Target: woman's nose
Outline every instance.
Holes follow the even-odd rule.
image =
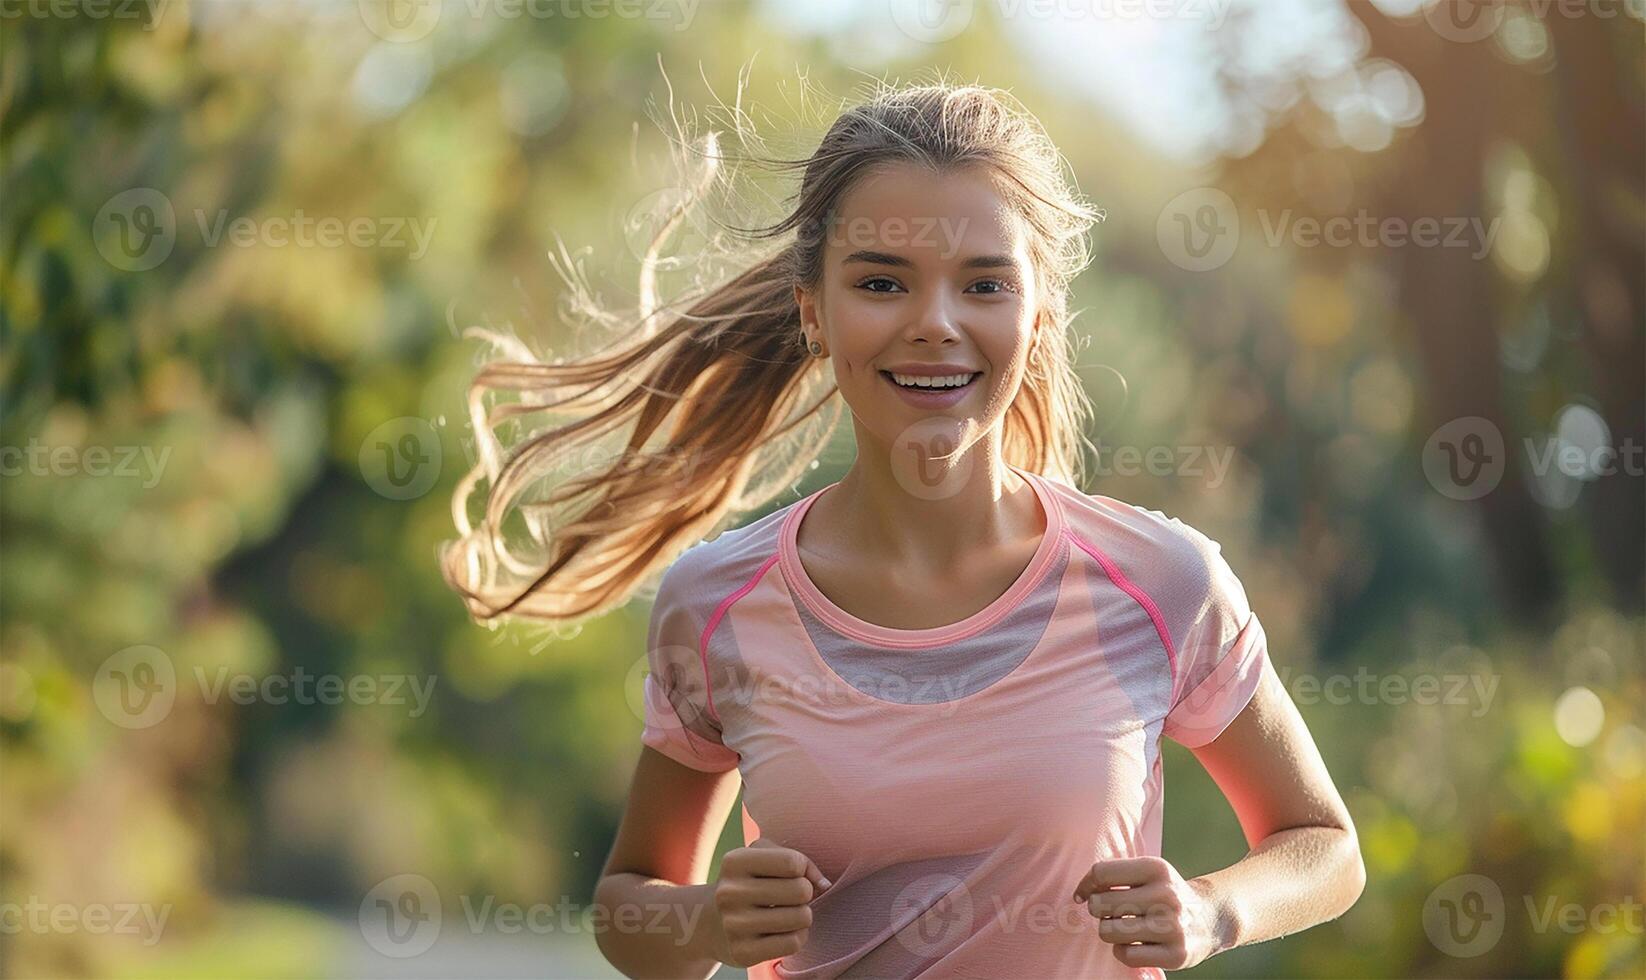
[[[917,308],[907,330],[907,339],[912,341],[923,340],[930,342],[939,342],[960,336],[953,301],[939,292],[924,298]]]

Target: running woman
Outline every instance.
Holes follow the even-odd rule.
[[[758,980],[857,977],[1071,978],[1153,976],[1338,917],[1359,896],[1365,875],[1351,818],[1269,659],[1264,629],[1218,543],[1172,516],[1078,488],[1082,423],[1090,410],[1074,370],[1067,285],[1088,260],[1085,232],[1101,215],[1078,197],[1041,125],[999,90],[944,83],[883,89],[841,114],[811,156],[786,163],[803,173],[792,213],[755,234],[771,248],[736,276],[670,307],[654,297],[661,238],[684,223],[681,203],[644,257],[639,328],[593,358],[543,363],[516,345],[514,360],[483,367],[470,398],[481,460],[459,491],[454,514],[463,537],[444,553],[445,574],[479,620],[515,615],[565,623],[620,606],[660,569],[647,643],[642,748],[620,826],[595,894],[603,954],[629,977],[706,977],[730,963]],[[1162,852],[1162,737],[1189,747],[1233,806],[1251,849],[1234,865],[1186,880]],[[850,411],[857,455],[841,480],[739,527],[729,524],[794,484],[822,448],[840,401]],[[574,474],[528,504],[528,493],[570,450],[602,443],[615,448],[610,466]],[[574,414],[506,455],[491,433],[500,422],[540,410]],[[742,788],[744,841],[707,880],[716,843]],[[721,158],[711,137],[698,196],[711,186]],[[466,502],[485,479],[485,514],[471,526]],[[482,396],[499,390],[519,396],[488,413]]]

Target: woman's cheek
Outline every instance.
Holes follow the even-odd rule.
[[[839,370],[854,382],[863,382],[873,359],[885,350],[894,338],[897,327],[895,315],[888,308],[888,303],[848,302],[837,305],[838,316],[831,323],[835,340],[832,356],[840,358]]]

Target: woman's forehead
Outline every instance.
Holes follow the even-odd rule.
[[[843,255],[859,248],[879,247],[883,250],[933,248],[951,251],[962,245],[965,253],[1017,253],[1023,244],[1022,223],[990,178],[976,168],[940,172],[913,163],[887,167],[864,175],[842,195],[830,231],[829,247]]]

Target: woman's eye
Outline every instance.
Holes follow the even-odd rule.
[[[990,278],[973,283],[966,291],[987,295],[992,295],[1004,292],[1017,292],[1016,282],[1002,279]],[[878,293],[890,293],[904,290],[902,286],[894,279],[883,276],[875,276],[860,281],[856,287],[866,291]]]

